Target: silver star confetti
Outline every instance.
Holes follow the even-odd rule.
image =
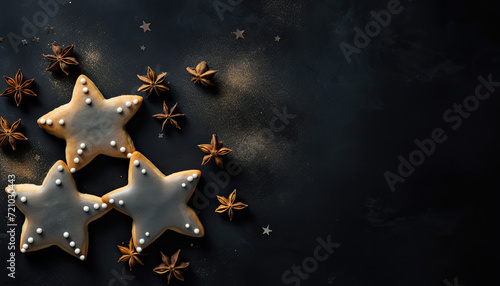
[[[24,39],[21,41],[23,45],[27,45],[28,43],[26,39]]]
[[[159,133],[158,136],[158,138],[162,139],[164,135],[163,133]]]
[[[143,20],[143,24],[139,27],[143,29],[144,33],[148,32],[146,31],[151,31],[151,29],[149,27],[151,23],[147,23],[144,21]]]
[[[147,48],[143,45],[141,45],[140,48],[141,51],[143,51]]]
[[[5,38],[1,37],[0,38],[0,42],[3,42],[3,39]]]
[[[244,39],[243,32],[244,34],[245,30],[240,30],[238,29],[234,32],[231,33],[233,34],[236,36],[236,40],[237,39],[241,38]]]
[[[53,29],[54,28],[49,25],[48,24],[45,28],[46,33],[48,34],[52,33]]]
[[[31,40],[35,43],[38,44],[39,42],[39,38],[37,37],[35,37]]]
[[[269,224],[268,226],[264,228],[263,226],[262,228],[264,232],[263,233],[263,234],[267,234],[269,236],[272,231],[269,227],[271,226]]]
[[[274,38],[276,42],[279,42],[281,38],[280,36],[277,36]]]

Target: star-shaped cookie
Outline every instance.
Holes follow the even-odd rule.
[[[88,232],[87,227],[90,222],[97,219],[112,209],[98,197],[93,195],[78,192],[75,182],[66,164],[61,160],[54,164],[49,171],[41,186],[30,184],[18,184],[13,187],[16,194],[14,202],[25,216],[20,239],[20,252],[33,251],[56,245],[72,255],[82,260],[86,259],[88,248]],[[12,193],[11,187],[6,187],[6,193]]]
[[[130,157],[135,150],[134,144],[125,129],[125,125],[137,111],[143,100],[142,96],[126,95],[105,99],[93,82],[84,75],[80,75],[76,82],[70,102],[57,108],[38,119],[39,126],[51,134],[66,140],[66,161],[72,173],[80,169],[92,161],[97,155],[102,154],[114,157],[125,158]]]
[[[131,157],[128,174],[129,178],[128,185],[113,191],[103,196],[101,200],[133,218],[132,236],[136,250],[140,252],[149,245],[165,231],[170,229],[182,234],[195,237],[202,237],[204,233],[204,228],[193,210],[187,206],[187,202],[193,193],[201,175],[200,170],[189,170],[176,173],[166,176],[151,163],[145,156],[138,152],[134,152]]]

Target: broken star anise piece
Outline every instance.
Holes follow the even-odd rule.
[[[21,120],[21,119],[18,120],[10,126],[9,125],[8,121],[3,118],[4,117],[0,117],[0,147],[7,145],[9,143],[13,150],[16,150],[16,140],[28,140],[28,138],[23,135],[23,134],[19,132],[14,132],[19,128]]]
[[[14,79],[6,76],[4,78],[10,87],[5,90],[0,96],[9,96],[13,95],[17,106],[19,106],[21,102],[23,95],[38,96],[29,88],[32,84],[35,79],[24,80],[23,75],[20,68],[16,74]]]
[[[134,266],[136,261],[140,263],[141,265],[145,265],[143,263],[138,256],[143,254],[137,252],[134,246],[133,239],[131,238],[128,248],[118,245],[117,246],[119,249],[124,255],[122,255],[118,261],[119,262],[129,261],[128,262],[130,270],[131,272],[133,267]]]
[[[73,45],[63,48],[56,44],[52,44],[52,50],[54,53],[54,55],[47,55],[43,54],[44,57],[50,60],[49,65],[46,70],[51,71],[61,70],[67,75],[69,75],[69,65],[76,65],[80,64],[76,60],[76,58],[72,57]]]
[[[217,70],[208,70],[207,62],[203,61],[197,65],[195,69],[188,67],[185,69],[193,76],[192,81],[196,83],[200,83],[205,86],[210,86],[214,85],[210,80],[217,72]]]
[[[206,164],[213,158],[218,166],[222,168],[223,168],[223,159],[220,157],[229,154],[232,150],[227,148],[223,148],[223,141],[218,142],[217,139],[216,134],[212,134],[212,139],[210,144],[204,144],[198,145],[199,148],[208,155],[204,156],[201,166]]]
[[[182,272],[179,270],[182,269],[186,268],[189,266],[189,262],[182,262],[177,265],[176,266],[180,251],[180,248],[178,251],[169,258],[161,252],[162,258],[163,263],[162,263],[153,269],[153,271],[159,274],[163,274],[168,273],[167,279],[169,284],[172,277],[173,276],[178,279],[182,281],[184,281],[184,277],[182,276]]]
[[[230,220],[232,220],[234,214],[233,210],[241,210],[249,206],[241,202],[234,203],[234,202],[236,198],[236,188],[230,195],[228,199],[222,196],[217,196],[218,199],[221,204],[215,211],[215,212],[222,213],[226,211],[227,209]]]
[[[150,67],[148,67],[147,77],[145,76],[137,75],[137,76],[144,84],[136,91],[148,91],[148,95],[145,97],[149,97],[149,96],[153,90],[155,91],[157,95],[159,95],[159,91],[168,91],[169,89],[167,86],[162,83],[164,80],[167,73],[165,72],[162,73],[157,76],[156,75]]]
[[[184,116],[184,114],[173,114],[174,111],[177,106],[178,103],[175,104],[170,111],[164,100],[163,105],[163,114],[157,114],[153,115],[154,118],[163,119],[164,119],[164,121],[162,125],[162,130],[164,130],[164,127],[167,122],[169,122],[176,127],[176,128],[181,129],[178,124],[176,120],[172,119],[175,117]]]

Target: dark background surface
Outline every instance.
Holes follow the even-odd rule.
[[[199,240],[168,231],[145,250],[144,266],[138,265],[131,274],[124,263],[115,263],[121,255],[116,245],[129,242],[131,219],[115,210],[89,225],[90,241],[88,259],[84,263],[55,247],[16,256],[16,279],[6,277],[7,240],[5,223],[0,224],[0,285],[166,285],[166,278],[151,271],[160,261],[160,250],[169,256],[180,248],[182,261],[191,262],[184,272],[186,282],[172,281],[170,285],[283,285],[282,274],[314,255],[318,237],[342,244],[327,260],[320,262],[300,285],[368,286],[373,285],[498,285],[499,250],[498,200],[494,199],[498,187],[499,135],[498,91],[485,101],[455,130],[442,118],[445,111],[474,93],[480,75],[500,81],[499,27],[500,1],[400,1],[404,9],[348,63],[339,46],[342,41],[353,45],[354,29],[371,21],[370,11],[384,9],[389,1],[302,1],[296,0],[226,1],[235,5],[220,18],[211,1],[77,1],[59,6],[59,11],[47,21],[55,29],[48,35],[42,27],[32,35],[23,34],[23,16],[32,23],[34,14],[44,10],[34,1],[4,1],[0,2],[0,74],[13,77],[20,67],[27,78],[35,78],[37,98],[24,98],[19,108],[11,98],[0,98],[0,115],[12,122],[22,117],[22,131],[30,140],[19,144],[16,153],[5,147],[0,150],[0,176],[7,186],[7,174],[15,174],[17,182],[40,184],[51,165],[64,157],[64,141],[51,136],[38,127],[35,119],[70,100],[75,79],[82,73],[92,78],[106,98],[127,94],[146,94],[134,91],[141,85],[135,74],[145,75],[149,65],[157,72],[167,71],[170,92],[148,97],[127,127],[138,151],[146,155],[165,174],[197,167],[203,174],[198,188],[201,194],[212,181],[220,187],[214,191],[226,197],[236,187],[239,200],[250,205],[230,222],[226,214],[216,214],[217,198],[208,198],[209,206],[203,206],[201,196],[189,203],[198,210],[207,235]],[[102,195],[127,183],[127,160],[100,156],[74,175],[80,192]],[[399,154],[406,158],[416,147],[413,140],[429,138],[434,128],[442,128],[448,138],[392,193],[383,175],[387,171],[397,173]],[[203,154],[196,145],[209,142],[212,133],[217,133],[226,146],[234,150],[224,161],[238,165],[243,172],[221,183],[216,176],[223,176],[216,164],[200,165]],[[44,71],[48,62],[41,54],[49,54],[52,41],[64,46],[74,44],[79,66],[71,69],[71,76]],[[162,123],[150,116],[160,112],[163,99],[169,106],[179,102],[179,111],[187,115],[180,121],[181,131],[167,125],[163,140],[158,137]],[[215,77],[215,89],[194,85],[185,69],[203,60],[219,72]],[[277,110],[296,115],[279,133],[266,131]],[[14,47],[8,38],[10,32],[28,40],[28,45]],[[232,32],[243,28],[245,39],[236,40]],[[112,280],[123,273],[133,276],[132,281]],[[6,195],[0,197],[0,210],[6,215]],[[152,24],[146,34],[139,28],[143,20]],[[19,212],[17,234],[18,240],[24,218]],[[261,232],[267,224],[273,231],[269,237]],[[41,38],[38,45],[31,41],[34,36]],[[2,81],[0,89],[8,88]]]

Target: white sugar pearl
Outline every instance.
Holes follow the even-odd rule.
[[[77,152],[77,154],[81,155],[82,153],[83,155],[83,150],[82,149],[78,149]]]
[[[80,162],[79,158],[74,158],[74,163],[79,163]]]
[[[81,261],[84,261],[85,260],[85,256],[83,255],[82,255],[79,257]]]
[[[37,228],[36,232],[39,234],[42,234],[43,231],[42,228]]]
[[[63,235],[66,239],[67,238],[69,237],[69,233],[68,232],[64,232]]]
[[[193,180],[193,177],[192,176],[188,176],[187,180],[190,182],[194,181]]]
[[[20,251],[23,253],[27,252],[26,251],[26,249],[22,248]]]
[[[190,226],[190,224],[186,223],[185,226],[185,228],[189,228]]]
[[[73,247],[77,244],[73,241],[72,241],[69,243],[70,247]]]
[[[123,112],[123,108],[119,107],[118,106],[117,111],[118,113],[122,113]]]
[[[93,208],[97,210],[98,208],[99,210],[100,205],[99,207],[99,203],[98,205],[97,203],[93,205]]]
[[[187,184],[183,183],[180,185],[184,188],[187,186],[185,185]]]
[[[124,153],[126,150],[126,148],[125,147],[121,147],[120,150],[120,152]]]
[[[31,243],[30,244],[34,242],[34,241],[33,237],[29,237],[27,241],[29,242],[27,243]]]
[[[123,200],[119,200],[118,204],[119,202],[119,205],[124,205],[124,201]]]
[[[101,204],[101,208],[103,208],[103,209],[107,208],[107,204],[103,203]]]
[[[23,197],[20,198],[21,202],[25,203],[27,200],[27,198],[23,196]]]
[[[85,87],[82,89],[84,93],[88,93],[89,91],[87,87]]]
[[[140,165],[140,161],[139,160],[135,160],[134,163],[135,166],[139,166]]]
[[[109,203],[112,204],[114,203],[114,199],[109,199]]]
[[[86,102],[87,105],[90,105],[92,102],[93,101],[89,98],[87,98],[85,102]]]
[[[58,185],[61,185],[62,181],[60,179],[56,179],[55,183]]]
[[[141,247],[137,247],[136,250],[136,251],[140,253],[141,251],[142,253],[142,248]]]
[[[148,231],[147,233],[146,231],[145,236],[149,237],[150,233]]]
[[[60,119],[59,122],[60,125],[64,125],[65,121],[62,119]]]
[[[86,213],[87,212],[91,209],[87,206],[84,206],[83,209]]]
[[[76,248],[74,252],[76,253],[74,254],[80,254],[80,249],[78,248]]]
[[[127,101],[125,105],[127,106],[125,107],[131,107],[132,105],[133,104],[129,101]]]
[[[146,174],[147,172],[147,170],[146,169],[142,169],[141,172],[142,174]]]
[[[43,118],[41,119],[40,120],[40,124],[45,124],[46,122],[47,121]]]
[[[127,155],[127,159],[128,157],[129,159],[132,157],[132,153],[128,153]]]
[[[86,84],[86,79],[85,78],[81,78],[80,80],[81,84]]]
[[[70,171],[71,173],[75,173],[76,171],[76,169],[75,168],[71,168]]]
[[[137,105],[139,101],[136,99],[134,99],[133,102],[136,106]]]
[[[111,140],[110,145],[114,147],[115,145],[116,147],[116,141],[112,141]]]
[[[141,238],[139,241],[140,244],[144,244],[145,242],[145,240]]]
[[[193,178],[197,178],[198,176],[196,173],[192,175]]]
[[[201,231],[197,228],[195,228],[194,231],[195,234],[199,234],[200,232]]]
[[[29,245],[28,247],[28,244],[23,244],[22,248],[24,249],[28,249]]]
[[[52,125],[53,121],[50,119],[49,119],[46,121],[47,125],[50,125],[48,126]]]
[[[86,148],[86,144],[85,143],[81,143],[80,146],[81,149],[85,149]]]
[[[62,172],[64,169],[65,168],[61,165],[60,164],[57,168],[58,171]]]

